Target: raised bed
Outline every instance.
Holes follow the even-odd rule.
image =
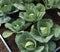
[[[42,19],[47,18],[48,19],[52,19],[54,23],[54,24],[58,24],[60,27],[60,16],[56,13],[60,11],[60,9],[56,8],[53,9],[52,7],[51,9],[47,10],[46,11],[46,12]],[[13,33],[13,35],[7,38],[4,38],[10,48],[11,48],[12,52],[20,52],[20,51],[15,41],[15,38],[17,33],[15,33],[17,32]],[[15,20],[19,18],[20,17],[18,17],[20,12],[24,12],[22,11],[20,10],[14,13],[10,14],[7,15],[9,16],[13,19],[11,20]],[[2,41],[0,39],[0,52],[8,52]],[[9,29],[4,27],[4,24],[2,24],[2,26],[0,28],[0,34],[2,35],[4,31],[9,30]],[[32,22],[32,24],[25,29],[23,30],[26,31],[30,31],[31,26],[35,23],[37,22]],[[53,41],[56,43],[57,47],[56,47],[57,49],[60,45],[60,40],[56,41]],[[32,3],[36,4],[38,3],[34,2]],[[41,2],[43,4],[44,4],[42,0]],[[25,13],[27,11],[24,10]],[[60,50],[58,51],[59,52],[60,52]],[[27,19],[27,21],[28,21],[28,20]],[[37,19],[37,21],[38,21],[38,20]],[[11,21],[10,20],[10,22],[11,22]]]

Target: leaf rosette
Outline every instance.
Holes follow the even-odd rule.
[[[15,41],[21,51],[22,52],[31,52],[29,51],[34,52],[41,52],[44,48],[44,46],[41,46],[37,47],[37,41],[36,43],[35,39],[32,38],[32,35],[31,37],[29,32],[23,32],[23,33],[16,35]],[[24,38],[24,39],[23,40],[23,38]]]
[[[53,21],[50,19],[43,19],[41,20],[37,23],[37,27],[38,31],[39,32],[41,36],[45,37],[49,35],[52,27],[53,27]]]
[[[24,33],[16,36],[16,41],[19,41],[17,43],[19,43],[19,45],[27,49],[27,50],[34,50],[36,48],[36,41],[34,39],[32,39],[32,37],[28,33]],[[19,36],[18,38],[17,36]],[[24,39],[23,39],[24,38]],[[20,42],[19,42],[20,41]]]
[[[38,21],[37,25],[37,29],[34,25],[31,27],[31,31],[30,32],[32,37],[38,41],[42,43],[46,43],[50,41],[54,35],[54,34],[51,33],[51,29],[53,26],[53,21],[50,19],[43,19],[39,21]]]
[[[20,12],[19,17],[25,20],[30,22],[37,21],[41,20],[43,17],[45,13],[45,9],[44,5],[40,4],[37,4],[36,6],[33,4],[26,4],[25,7],[26,8],[26,12]]]
[[[60,38],[60,26],[56,24],[55,24],[52,29],[52,34],[54,34],[53,40],[59,40]]]
[[[17,8],[13,5],[14,3],[13,4],[11,0],[2,0],[0,4],[0,11],[1,11],[5,14],[10,14],[14,13],[18,11],[18,9],[15,9]],[[16,0],[15,4],[17,2]]]
[[[16,33],[17,32],[21,32],[19,31],[24,29],[25,21],[20,19],[18,19],[16,20],[11,23],[7,23],[6,22],[5,27]]]
[[[49,0],[43,0],[44,3],[47,10],[48,9],[56,8],[60,9],[60,0],[51,0],[53,1]]]

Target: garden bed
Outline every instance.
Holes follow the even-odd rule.
[[[11,48],[12,52],[19,52],[19,50],[15,42],[15,35],[17,34],[13,34],[13,35],[5,39],[5,40],[9,46]],[[55,23],[60,25],[60,17],[56,14],[58,10],[59,11],[60,10],[54,9],[51,10],[47,11],[48,15],[46,13],[45,17],[46,16],[52,19],[54,22]],[[3,44],[1,40],[0,41],[0,51],[3,52],[8,52],[6,48]],[[0,26],[0,34],[1,34],[6,30],[8,29],[4,28],[3,24],[1,28]],[[60,46],[60,40],[56,41],[57,48],[58,47]],[[13,17],[18,15],[16,14],[12,15]],[[15,17],[15,19],[16,19],[16,18]],[[59,49],[59,51],[60,51],[60,50]]]
[[[40,0],[42,1],[38,0],[37,1],[35,0],[28,0],[30,1],[26,0],[21,0],[23,1],[16,0],[18,1],[12,0],[14,1],[10,0],[3,1],[5,0],[1,1],[0,12],[0,33],[3,37],[7,43],[10,48],[11,48],[12,52],[21,52],[19,51],[24,52],[53,52],[56,48],[60,46],[60,10],[59,10],[60,8],[59,3],[60,5],[59,1],[60,2],[59,0],[56,2],[55,0],[51,1],[45,0]],[[0,46],[1,44],[0,48],[0,52],[8,52],[2,41],[0,39]],[[7,11],[6,9],[7,7]],[[7,3],[8,2],[10,3]]]

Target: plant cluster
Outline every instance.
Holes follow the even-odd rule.
[[[5,24],[5,28],[9,29],[5,31],[4,31],[2,35],[3,35],[4,38],[6,38],[10,36],[14,33],[16,33],[15,41],[17,45],[21,52],[52,52],[56,49],[56,45],[54,41],[56,41],[60,39],[60,26],[56,24],[53,24],[55,23],[51,20],[53,19],[42,18],[46,16],[44,16],[46,12],[46,10],[47,10],[51,9],[56,8],[60,9],[60,0],[0,0],[0,26],[3,24]],[[19,12],[19,15],[15,21],[10,15],[15,13],[18,12]],[[59,11],[57,14],[60,16],[60,15]],[[29,28],[29,30],[26,29]]]

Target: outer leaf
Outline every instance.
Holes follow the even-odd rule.
[[[45,48],[44,48],[43,52],[49,52],[49,45],[47,44],[45,44]]]
[[[7,13],[11,11],[12,7],[11,5],[4,5],[3,8],[2,6],[0,10],[5,13]]]
[[[1,24],[9,22],[11,19],[11,18],[7,16],[3,16],[1,17],[0,18],[0,27],[1,25]]]
[[[12,1],[12,0],[2,0],[2,2],[0,3],[0,9],[4,14],[11,14],[11,13],[14,13],[17,12],[17,9],[13,6],[14,3],[17,3],[17,1],[19,1],[19,0],[16,1],[16,0],[14,0]],[[14,1],[14,2],[13,1]]]
[[[0,0],[0,4],[2,4],[3,0]]]
[[[52,29],[52,33],[53,33],[55,38],[58,38],[60,35],[60,26],[58,25],[54,25],[54,27]]]
[[[56,0],[58,1],[55,1],[54,7],[60,9],[60,0]]]
[[[4,31],[2,35],[5,39],[6,38],[12,35],[14,33],[12,31],[6,30],[8,31]]]
[[[34,52],[42,52],[44,48],[44,46],[41,46],[37,48]]]
[[[0,5],[0,9],[3,13],[7,13],[11,11],[12,7],[10,0],[2,0],[2,3]]]
[[[53,52],[56,48],[56,44],[54,42],[50,42],[48,43],[49,47],[49,52]]]
[[[46,9],[50,9],[53,8],[54,0],[50,1],[51,0],[43,0],[43,1],[45,4]]]
[[[55,24],[53,28],[52,27],[52,32],[54,35],[53,40],[55,40],[55,41],[60,39],[60,26]]]
[[[46,43],[44,47],[45,47],[43,51],[44,52],[54,52],[55,48],[56,48],[56,44],[52,41],[51,41],[47,43]]]
[[[15,3],[14,5],[17,9],[21,10],[25,10],[25,6],[24,5]]]
[[[4,15],[2,11],[0,11],[0,16],[3,16]]]

